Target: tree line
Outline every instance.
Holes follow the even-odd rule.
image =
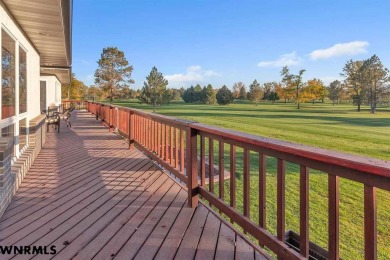
[[[167,88],[168,82],[155,66],[154,66],[144,82],[142,89],[132,90],[129,85],[135,83],[131,76],[133,69],[125,57],[124,53],[115,47],[108,47],[103,49],[95,74],[95,86],[87,87],[72,74],[71,84],[63,86],[62,91],[63,98],[72,99],[87,99],[98,100],[107,99],[111,102],[115,99],[124,99],[137,98],[140,102],[153,105],[154,111],[157,105],[169,104],[172,100],[183,100],[187,103],[214,104],[227,105],[235,100],[251,100],[256,106],[261,101],[273,103],[277,101],[288,102],[296,102],[298,110],[301,103],[318,101],[323,102],[325,98],[329,98],[335,105],[343,100],[347,100],[357,106],[357,111],[361,110],[361,105],[369,105],[373,114],[378,104],[390,98],[390,83],[389,70],[384,67],[378,56],[374,55],[368,59],[355,61],[351,60],[347,61],[340,75],[345,79],[341,81],[335,80],[327,86],[319,79],[315,78],[303,82],[304,69],[299,70],[297,74],[293,74],[287,66],[283,67],[280,73],[281,77],[279,82],[274,81],[261,84],[255,79],[247,88],[243,82],[234,83],[231,90],[225,85],[219,88],[215,88],[210,84],[202,87],[199,83],[186,89],[183,87],[179,89]]]

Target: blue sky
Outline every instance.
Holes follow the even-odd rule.
[[[370,1],[357,0],[353,1],[313,0],[260,1],[173,0],[150,1],[146,0],[131,1],[127,0],[74,0],[73,31],[73,73],[88,86],[94,84],[94,73],[97,67],[97,62],[104,47],[114,46],[123,51],[130,64],[134,67],[132,77],[136,83],[130,87],[136,89],[142,87],[143,82],[154,65],[169,79],[169,87],[189,86],[197,83],[204,85],[211,83],[216,89],[224,84],[231,88],[234,82],[242,81],[248,86],[255,78],[261,83],[280,80],[280,71],[283,65],[289,65],[291,72],[295,73],[302,68],[307,70],[303,79],[320,78],[326,83],[339,78],[344,64],[349,59],[359,60],[367,58],[374,54],[378,55],[386,67],[390,69],[390,0]]]

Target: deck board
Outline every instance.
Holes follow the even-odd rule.
[[[118,135],[111,133],[87,112],[79,111],[74,116],[71,129],[62,125],[60,133],[56,133],[51,129],[47,136],[47,141],[0,221],[0,245],[5,246],[56,246],[57,255],[1,255],[1,259],[150,259],[186,259],[190,258],[207,259],[216,258],[231,259],[247,256],[262,256],[257,247],[241,239],[229,225],[223,222],[201,203],[197,209],[188,208],[186,190],[158,168],[155,164],[135,148],[129,150],[127,142]]]

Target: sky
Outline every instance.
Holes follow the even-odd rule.
[[[281,80],[280,72],[283,66],[289,66],[291,73],[297,73],[301,69],[305,69],[304,80],[319,78],[327,84],[336,79],[342,79],[340,74],[346,61],[367,59],[374,54],[378,55],[385,67],[390,68],[390,1],[342,0],[305,0],[266,1],[250,0],[154,0],[78,0],[73,2],[73,71],[78,79],[82,81],[88,86],[94,84],[94,73],[103,48],[108,47],[116,47],[124,52],[127,59],[134,69],[132,75],[135,82],[130,88],[135,89],[142,88],[144,80],[154,65],[168,79],[169,87],[187,87],[197,84],[206,85],[210,83],[215,89],[225,85],[231,88],[235,82],[243,81],[247,87],[255,79],[261,83]]]

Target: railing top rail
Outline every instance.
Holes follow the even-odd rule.
[[[211,126],[199,123],[192,123],[191,127],[200,131],[223,137],[227,142],[232,141],[238,142],[243,144],[247,144],[275,151],[281,153],[293,155],[299,158],[303,157],[315,161],[340,166],[367,173],[384,177],[390,178],[390,162],[388,161],[372,158],[355,155],[318,148],[308,146],[270,138],[262,137],[238,131],[220,128],[220,127]]]
[[[169,124],[180,125],[184,127],[188,127],[191,123],[194,123],[194,121],[186,120],[173,117],[167,116],[162,115],[144,111],[143,110],[127,107],[117,105],[113,105],[108,103],[95,102],[91,102],[91,103],[100,104],[106,106],[110,106],[114,108],[116,108],[123,111],[130,111],[136,114],[144,117],[150,119],[158,120],[163,121]]]

